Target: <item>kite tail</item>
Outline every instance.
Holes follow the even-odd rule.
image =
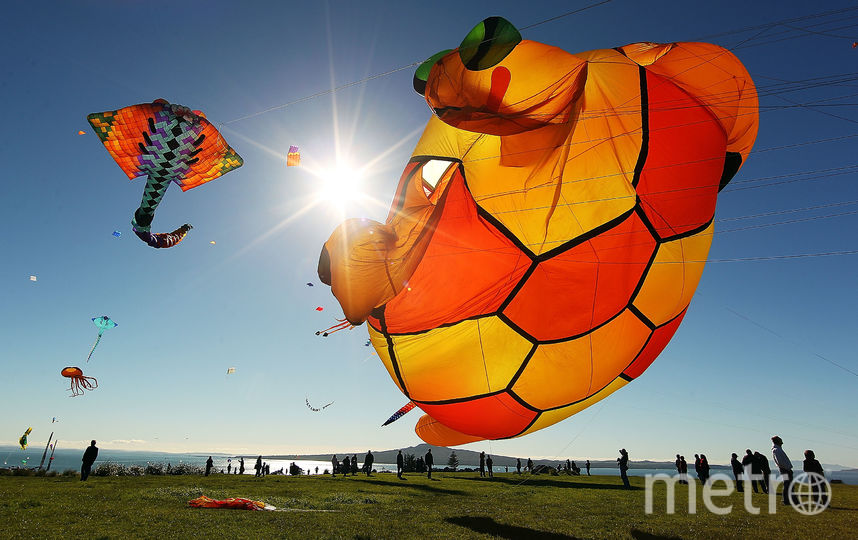
[[[87,362],[89,361],[94,351],[99,343],[101,338],[103,334],[103,330],[100,330],[98,334],[97,338],[90,351],[87,358]]]
[[[135,212],[132,222],[132,229],[139,238],[153,248],[167,248],[172,247],[182,241],[192,226],[186,223],[171,233],[151,233],[150,229],[156,209],[160,203],[171,181],[171,178],[150,174],[147,178],[147,182],[139,208]]]
[[[397,411],[386,421],[382,424],[382,428],[383,427],[394,422],[400,418],[413,409],[416,405],[413,401],[409,401],[408,403]]]
[[[146,231],[141,231],[134,227],[134,232],[140,239],[153,248],[167,248],[172,247],[182,241],[188,233],[193,227],[189,224],[185,224],[171,233],[153,233]]]
[[[350,330],[355,327],[349,322],[345,319],[337,319],[338,323],[324,330],[318,331],[317,330],[316,335],[321,335],[326,338],[328,335],[344,329],[348,329]]]

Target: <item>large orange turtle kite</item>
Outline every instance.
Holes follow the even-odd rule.
[[[702,43],[641,43],[573,55],[553,46],[524,40],[510,23],[494,16],[474,27],[457,50],[437,54],[418,69],[413,83],[435,113],[404,170],[386,223],[350,219],[336,229],[321,252],[319,271],[353,325],[368,321],[371,341],[399,389],[425,412],[415,430],[424,441],[442,446],[519,436],[547,427],[597,402],[642,374],[677,331],[701,276],[711,242],[717,194],[735,174],[753,146],[758,124],[757,96],[752,80],[738,59],[720,46]]]

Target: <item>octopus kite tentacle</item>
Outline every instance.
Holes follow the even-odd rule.
[[[355,326],[351,324],[348,320],[344,318],[345,319],[335,319],[339,322],[324,330],[316,331],[314,335],[322,335],[322,337],[326,337],[330,334],[334,333],[341,330],[347,329],[352,330]]]

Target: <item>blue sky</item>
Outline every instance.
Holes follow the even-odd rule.
[[[6,6],[0,26],[0,92],[6,105],[0,147],[3,162],[0,251],[0,443],[11,443],[30,425],[34,445],[52,430],[71,446],[96,437],[105,447],[172,451],[296,453],[394,448],[420,443],[413,430],[417,412],[383,429],[378,426],[405,401],[370,348],[363,327],[322,339],[313,334],[340,313],[331,293],[314,276],[320,247],[344,214],[329,204],[301,213],[320,186],[308,169],[330,167],[338,160],[360,166],[376,159],[363,182],[362,191],[382,204],[352,204],[345,215],[383,220],[400,173],[431,111],[411,88],[412,68],[243,120],[233,120],[417,61],[458,44],[475,22],[500,14],[521,28],[593,2],[432,2],[332,2],[328,3],[93,1],[16,3]],[[608,458],[625,446],[633,459],[663,459],[702,452],[717,463],[746,448],[767,450],[771,434],[781,434],[791,458],[812,447],[822,462],[858,466],[857,377],[826,359],[857,373],[858,255],[752,261],[735,259],[857,250],[858,214],[856,205],[828,206],[858,200],[856,138],[807,143],[857,134],[858,10],[741,32],[735,30],[852,6],[852,1],[794,2],[614,2],[522,31],[524,37],[577,52],[641,41],[703,40],[734,48],[764,93],[756,148],[731,187],[771,186],[722,192],[718,220],[818,206],[815,210],[718,223],[710,258],[691,308],[673,341],[645,375],[599,404],[561,423],[524,438],[471,444],[468,448],[506,455]],[[205,111],[245,160],[243,168],[186,194],[170,188],[152,229],[169,230],[187,221],[196,226],[182,245],[170,250],[149,249],[132,236],[129,221],[142,193],[144,180],[128,181],[86,125],[86,114],[162,98]],[[99,379],[98,390],[69,400],[60,369],[73,364]],[[120,326],[107,332],[89,364],[84,361],[97,332],[89,318],[109,314]],[[284,168],[288,145],[300,145],[307,168]],[[319,414],[305,407],[305,396],[315,405],[336,402]]]

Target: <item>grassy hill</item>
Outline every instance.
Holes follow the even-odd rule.
[[[778,504],[775,514],[768,514],[763,495],[754,495],[755,505],[763,508],[759,515],[746,514],[738,493],[717,499],[719,506],[734,505],[732,515],[709,514],[698,502],[698,514],[688,515],[686,491],[679,492],[676,514],[664,514],[664,487],[656,490],[654,515],[645,515],[643,478],[632,478],[633,490],[623,490],[617,476],[576,477],[499,474],[493,479],[481,479],[473,473],[435,473],[432,480],[412,474],[399,481],[394,474],[348,477],[267,477],[263,479],[223,475],[201,476],[92,477],[85,484],[73,477],[0,477],[0,538],[31,539],[34,535],[64,538],[280,538],[548,538],[853,538],[858,516],[858,486],[834,485],[833,506],[822,514],[808,518]],[[188,508],[187,501],[203,494],[213,498],[244,497],[265,501],[287,511],[263,512]]]

